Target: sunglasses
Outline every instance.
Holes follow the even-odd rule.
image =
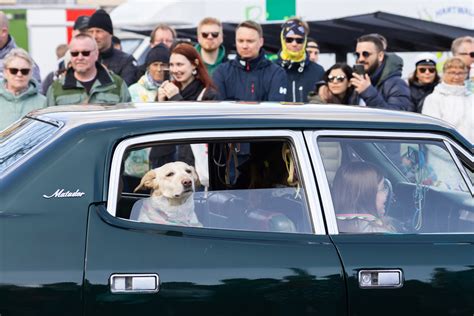
[[[339,82],[339,83],[343,82],[346,78],[346,76],[342,75],[335,76],[329,75],[328,78],[328,82]]]
[[[422,67],[416,69],[421,73],[424,73],[428,71],[430,73],[435,73],[436,71],[436,69],[434,68],[420,68]]]
[[[76,57],[80,54],[85,57],[88,57],[91,53],[91,51],[74,51],[76,52],[71,51],[70,53],[72,57]]]
[[[210,34],[212,37],[213,38],[217,38],[219,36],[219,32],[201,32],[201,36],[204,38],[208,38]]]
[[[472,52],[468,52],[458,53],[458,55],[468,55],[472,58],[474,58],[474,51]]]
[[[367,51],[363,51],[362,53],[356,52],[354,54],[355,58],[358,59],[359,59],[361,55],[365,58],[367,58],[371,55],[374,54]]]
[[[288,44],[294,42],[292,41],[296,41],[297,44],[303,44],[305,40],[304,38],[296,38],[286,37],[285,40],[286,44],[287,42]]]
[[[19,71],[23,76],[27,76],[30,73],[31,69],[26,68],[22,69],[16,68],[8,68],[9,72],[13,75],[17,75]]]

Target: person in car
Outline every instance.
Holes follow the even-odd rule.
[[[208,73],[201,57],[195,48],[190,43],[181,43],[172,48],[170,59],[170,73],[173,79],[164,81],[158,90],[158,101],[191,101],[216,100],[218,96],[213,83]]]
[[[14,48],[8,53],[4,59],[3,79],[0,85],[0,130],[2,130],[12,123],[31,111],[40,108],[46,107],[46,98],[38,92],[39,83],[32,78],[34,63],[32,59],[26,51],[20,48]]]
[[[159,44],[153,47],[148,53],[145,61],[146,67],[146,73],[140,78],[138,82],[129,87],[129,91],[133,102],[152,102],[157,101],[157,97],[158,89],[166,78],[169,71],[169,64],[170,52],[167,46],[163,44]]]
[[[338,223],[339,232],[354,233],[397,232],[391,223],[391,218],[385,216],[385,205],[387,201],[388,193],[388,189],[385,185],[384,177],[382,173],[376,166],[366,162],[351,162],[341,166],[336,173],[333,184],[332,191],[332,197]]]
[[[351,97],[353,94],[353,88],[350,82],[351,81],[353,69],[344,63],[336,63],[326,71],[323,77],[323,81],[317,84],[317,90],[309,94],[309,103],[323,103],[346,104],[351,104]]]

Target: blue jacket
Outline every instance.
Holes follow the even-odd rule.
[[[309,56],[306,56],[306,59],[300,63],[296,63],[284,60],[279,57],[276,62],[280,66],[286,71],[288,82],[286,98],[286,101],[291,102],[308,102],[308,94],[314,90],[317,82],[323,79],[324,73],[323,67],[318,64],[314,63],[309,60]]]
[[[261,50],[258,57],[249,61],[243,60],[237,55],[236,59],[229,61],[218,66],[213,75],[213,80],[219,92],[219,100],[257,101],[285,101],[287,82],[285,71],[280,67],[265,58],[263,50]]]
[[[394,54],[386,54],[384,62],[375,72],[371,77],[372,85],[367,88],[360,96],[368,107],[396,110],[415,111],[415,107],[412,101],[409,88],[406,82],[401,78],[403,63],[400,57]]]

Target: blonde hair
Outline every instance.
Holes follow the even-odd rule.
[[[468,70],[468,68],[461,58],[457,57],[452,57],[447,59],[443,66],[443,72],[445,73],[448,69],[455,68],[462,69],[466,71]]]
[[[34,63],[34,62],[30,55],[24,49],[20,48],[14,48],[5,56],[4,61],[4,68],[6,69],[11,62],[16,58],[20,58],[24,60],[28,63],[30,67],[33,67]]]
[[[204,25],[217,25],[220,29],[222,32],[222,24],[220,20],[216,18],[212,17],[207,17],[203,19],[199,22],[197,29],[197,32],[199,32],[201,27]]]

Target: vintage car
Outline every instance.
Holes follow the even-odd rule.
[[[473,145],[448,125],[439,120],[416,114],[347,106],[325,105],[210,103],[193,104],[184,102],[164,104],[129,104],[113,106],[76,106],[48,108],[28,115],[0,133],[0,315],[294,315],[474,315],[474,228]],[[187,188],[180,193],[164,194],[169,186]],[[183,180],[173,180],[181,171],[194,177]],[[144,211],[165,216],[143,220]],[[194,220],[176,218],[180,214],[193,214]]]

